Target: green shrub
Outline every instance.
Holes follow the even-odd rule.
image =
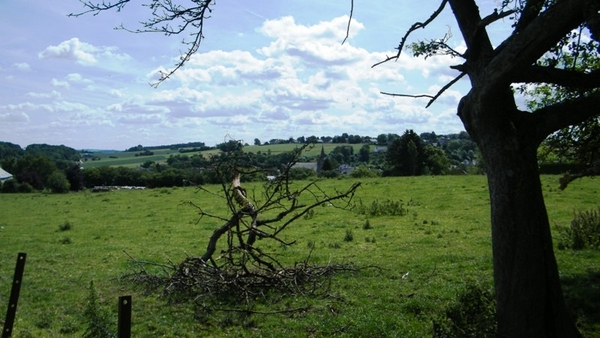
[[[367,230],[372,229],[372,227],[368,218],[363,225],[363,230]]]
[[[17,188],[19,193],[31,193],[35,191],[35,189],[31,184],[27,182],[22,182],[24,183],[19,184]]]
[[[19,184],[16,179],[9,179],[3,183],[1,192],[6,193],[16,193],[18,190]]]
[[[66,193],[70,191],[70,184],[64,172],[56,170],[50,174],[46,183],[47,188],[48,188],[54,193]]]
[[[559,227],[559,242],[558,247],[561,249],[569,248],[574,250],[589,249],[600,249],[600,206],[596,209],[576,213],[569,227]]]
[[[493,291],[473,282],[468,282],[465,288],[458,296],[456,302],[447,307],[442,315],[433,320],[433,337],[437,338],[456,337],[479,337],[483,338],[496,336],[495,301]]]

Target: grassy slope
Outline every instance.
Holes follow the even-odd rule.
[[[151,161],[163,163],[167,160],[169,156],[181,154],[177,150],[173,150],[166,148],[162,149],[153,150],[154,155],[150,156],[135,156],[138,152],[95,153],[95,155],[101,158],[100,160],[88,160],[83,163],[84,168],[88,168],[102,166],[114,166],[137,167],[147,161]],[[299,144],[272,144],[274,145],[252,146],[243,147],[245,151],[254,153],[261,152],[266,153],[270,151],[272,155],[291,151],[300,146]],[[322,146],[326,154],[330,152],[336,147],[350,144],[318,144],[310,150],[304,152],[303,155],[308,156],[316,156],[320,154]],[[200,152],[203,156],[207,157],[221,151],[217,150],[209,150]],[[352,144],[355,154],[359,151],[363,144]],[[197,153],[191,152],[189,153],[183,153],[182,155],[192,156]],[[372,152],[375,146],[371,146]]]
[[[197,223],[195,209],[181,202],[191,201],[213,212],[223,210],[218,200],[189,188],[58,195],[32,194],[0,194],[2,213],[0,223],[0,304],[7,303],[17,251],[28,254],[15,331],[15,337],[60,337],[69,334],[82,335],[82,314],[89,282],[93,280],[103,303],[116,313],[116,300],[119,295],[133,294],[134,337],[182,337],[230,335],[251,336],[379,336],[420,337],[430,335],[431,318],[450,302],[469,278],[491,284],[491,256],[489,222],[489,200],[485,178],[480,176],[454,177],[382,178],[365,180],[357,195],[366,205],[375,200],[400,199],[410,206],[408,215],[401,217],[376,217],[369,219],[372,229],[364,230],[365,216],[329,207],[320,208],[312,219],[303,219],[289,229],[286,239],[298,239],[297,245],[284,250],[276,243],[260,242],[264,249],[279,254],[287,263],[304,260],[311,242],[316,246],[310,261],[321,264],[351,262],[361,266],[376,265],[382,269],[365,269],[358,273],[341,275],[334,278],[330,297],[323,299],[290,299],[278,304],[258,304],[255,310],[267,311],[284,307],[312,306],[309,311],[294,314],[266,316],[256,315],[248,319],[230,313],[212,312],[204,324],[194,316],[194,309],[185,305],[168,305],[158,295],[147,295],[117,278],[131,271],[125,251],[139,260],[179,262],[188,255],[202,254],[208,237],[219,223],[206,218]],[[574,210],[587,210],[598,206],[599,180],[582,180],[574,182],[566,191],[557,190],[557,177],[545,176],[543,180],[551,224],[569,224]],[[590,251],[556,251],[562,277],[571,278],[597,273],[600,254]],[[322,185],[329,190],[351,186],[351,180],[327,180]],[[600,334],[600,328],[593,322],[584,327],[590,333]],[[58,231],[66,221],[73,225],[70,231]],[[343,241],[347,230],[352,232],[354,241]],[[251,328],[242,330],[241,323]]]

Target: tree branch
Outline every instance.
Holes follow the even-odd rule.
[[[171,0],[153,0],[148,4],[143,6],[148,7],[152,12],[152,17],[146,21],[141,21],[142,29],[131,30],[121,25],[116,28],[135,33],[162,33],[168,36],[180,34],[192,30],[192,32],[188,35],[192,38],[184,38],[182,43],[187,46],[186,50],[180,53],[179,60],[170,71],[160,71],[160,77],[156,82],[149,84],[155,88],[161,83],[169,78],[186,63],[199,48],[203,37],[204,20],[209,18],[208,13],[212,12],[211,6],[216,4],[215,0],[194,0],[195,7],[185,7],[175,3]],[[96,3],[80,0],[87,10],[79,13],[72,13],[68,15],[74,17],[78,17],[88,13],[92,13],[97,16],[100,12],[116,9],[117,13],[131,0],[120,0],[114,3],[108,2]]]
[[[521,31],[535,19],[541,11],[543,7],[545,0],[530,0],[525,2],[525,6],[521,12],[520,18],[515,27],[514,33],[517,33]]]
[[[430,98],[430,101],[427,103],[426,108],[427,108],[437,100],[442,94],[444,92],[463,77],[467,74],[463,72],[454,79],[448,83],[438,91],[435,95],[423,94],[414,95],[406,94],[397,94],[385,92],[380,92],[381,94],[391,96],[401,97],[422,98]]]
[[[539,109],[533,112],[533,116],[536,120],[536,136],[540,142],[552,133],[560,129],[576,124],[580,123],[594,116],[598,115],[598,107],[600,107],[600,92],[596,92],[589,95],[571,100],[562,102]]]
[[[514,82],[543,83],[553,84],[574,89],[591,89],[600,87],[600,70],[596,70],[588,73],[579,72],[571,70],[540,66],[532,66],[525,72],[516,74],[512,81]]]
[[[372,68],[381,64],[387,62],[391,60],[397,60],[400,56],[405,44],[407,39],[410,34],[418,29],[424,28],[432,22],[442,12],[449,0],[442,0],[441,4],[425,22],[417,22],[412,25],[402,38],[400,43],[397,48],[398,52],[395,56],[385,58],[386,59],[375,64],[370,68]]]
[[[341,44],[343,45],[345,43],[349,36],[351,21],[352,21],[354,6],[354,0],[351,0],[351,5],[349,18],[347,26],[346,35]]]
[[[532,64],[569,32],[580,24],[583,19],[583,13],[582,8],[584,0],[572,0],[568,1],[559,1],[549,9],[542,13],[518,34],[497,49],[499,51],[487,65],[486,70],[478,80],[482,83],[481,88],[483,95],[493,95],[506,86],[520,73],[526,72]]]

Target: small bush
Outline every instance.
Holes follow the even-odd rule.
[[[600,249],[600,206],[596,209],[576,213],[569,227],[562,227],[558,228],[559,232],[559,249],[565,249],[569,248],[575,250],[588,249]]]
[[[448,337],[495,337],[497,329],[495,315],[495,303],[494,294],[492,290],[481,286],[473,282],[469,282],[464,289],[458,296],[457,301],[453,304],[447,307],[444,313],[433,321],[433,337],[437,338]]]
[[[367,230],[372,229],[372,227],[369,220],[367,219],[363,225],[363,230]]]

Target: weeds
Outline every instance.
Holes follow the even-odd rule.
[[[358,214],[372,216],[403,216],[408,213],[408,209],[404,207],[404,202],[401,200],[386,200],[381,202],[377,198],[369,205],[364,205],[360,199],[356,209]]]
[[[589,249],[600,249],[600,207],[587,211],[576,213],[569,227],[559,227],[559,243],[558,245],[559,249],[567,249],[580,250],[588,248]]]
[[[473,282],[468,282],[464,290],[458,296],[457,302],[447,307],[443,315],[433,321],[433,337],[437,338],[448,337],[496,337],[495,305],[494,294],[491,290]]]
[[[114,337],[114,331],[112,328],[112,324],[110,320],[108,311],[100,306],[97,293],[92,280],[89,285],[87,301],[83,315],[86,321],[87,326],[83,336],[85,338],[103,338]]]

